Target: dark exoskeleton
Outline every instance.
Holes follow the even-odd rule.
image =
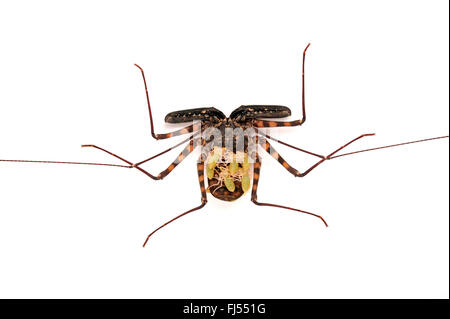
[[[206,191],[211,193],[216,198],[227,201],[232,201],[241,197],[250,187],[250,163],[257,157],[255,147],[251,147],[252,143],[256,143],[254,130],[248,130],[253,128],[253,120],[260,118],[283,118],[292,115],[290,110],[287,106],[271,105],[245,105],[235,109],[228,118],[219,110],[213,107],[190,109],[171,112],[164,118],[167,123],[186,123],[199,120],[203,132],[202,137],[204,149],[203,157],[206,161],[206,171],[208,179],[208,186]],[[250,155],[249,150],[254,150]]]
[[[262,149],[275,159],[290,173],[296,177],[303,177],[324,162],[334,158],[362,152],[449,137],[444,136],[390,145],[336,155],[335,154],[360,138],[375,134],[363,134],[345,144],[326,156],[317,154],[291,145],[276,139],[261,130],[265,128],[299,126],[306,121],[305,102],[305,55],[309,45],[303,50],[302,71],[302,103],[301,107],[302,115],[301,119],[289,121],[278,121],[272,120],[289,117],[292,111],[286,106],[272,105],[246,105],[238,107],[227,117],[219,110],[213,107],[196,108],[172,112],[166,115],[165,122],[175,124],[194,122],[181,129],[169,133],[155,134],[147,85],[143,69],[137,65],[141,72],[144,83],[150,119],[151,135],[157,140],[169,138],[185,134],[190,134],[188,138],[164,151],[137,163],[133,163],[116,154],[95,145],[83,145],[83,147],[92,147],[100,150],[126,163],[126,165],[95,163],[19,160],[0,160],[0,162],[23,162],[98,165],[131,168],[138,170],[155,180],[162,180],[197,147],[202,145],[202,153],[197,163],[198,178],[201,194],[201,204],[179,215],[160,226],[147,236],[144,246],[153,234],[168,224],[181,217],[205,206],[207,202],[207,191],[217,198],[226,201],[232,201],[238,199],[251,188],[251,201],[257,205],[281,208],[308,214],[320,218],[327,227],[327,223],[321,216],[305,211],[290,207],[275,204],[258,202],[257,195],[261,164],[258,150]],[[267,138],[286,146],[318,158],[317,162],[305,170],[301,172],[289,165],[269,143]],[[187,146],[168,167],[157,175],[153,175],[140,166],[145,163],[170,151],[187,142]],[[205,170],[209,186],[205,189]]]

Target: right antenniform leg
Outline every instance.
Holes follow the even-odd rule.
[[[299,148],[291,145],[282,141],[276,139],[268,135],[258,131],[259,136],[260,145],[288,171],[292,174],[297,177],[304,177],[315,168],[327,160],[335,159],[341,157],[369,151],[377,150],[394,147],[417,143],[435,140],[440,139],[448,138],[450,136],[443,136],[424,139],[394,144],[371,148],[350,152],[342,154],[336,155],[335,154],[354,142],[364,137],[369,136],[373,136],[375,133],[365,134],[361,135],[342,146],[326,156],[321,155],[308,151]],[[270,144],[263,138],[266,137],[286,146],[311,155],[321,158],[321,159],[309,168],[302,173],[297,170],[288,164]]]

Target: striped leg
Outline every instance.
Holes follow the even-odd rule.
[[[260,128],[267,128],[280,127],[299,126],[303,124],[303,120],[285,121],[280,122],[278,121],[257,120],[256,120],[254,120],[253,123],[254,126]]]
[[[268,153],[274,158],[287,170],[292,174],[297,177],[304,177],[315,168],[327,160],[334,158],[333,155],[354,142],[364,137],[368,136],[372,136],[375,134],[372,133],[368,134],[364,134],[352,140],[334,151],[327,156],[321,156],[321,159],[302,173],[289,165],[269,143],[266,139],[260,139],[260,144],[264,149]]]
[[[153,175],[139,166],[141,164],[157,157],[169,151],[178,145],[172,147],[167,150],[160,153],[142,162],[135,164],[109,151],[95,145],[82,145],[82,147],[92,147],[98,149],[111,155],[128,164],[130,168],[135,168],[137,169],[151,178],[155,180],[159,180],[164,178],[166,176],[179,164],[195,149],[195,144],[199,141],[191,139],[189,143],[185,148],[178,156],[175,161],[170,164],[169,167],[161,172],[156,176]]]
[[[301,176],[301,172],[300,172],[285,161],[281,156],[270,144],[267,140],[263,139],[259,139],[259,143],[262,148],[270,155],[275,159],[290,173],[295,176]]]
[[[207,197],[206,192],[204,181],[204,162],[198,162],[197,167],[199,182],[201,193],[201,203],[200,205],[181,214],[165,223],[156,229],[151,233],[148,235],[143,245],[143,247],[145,247],[150,237],[159,230],[174,221],[181,217],[182,217],[194,211],[198,210],[202,208],[206,205],[207,201]]]
[[[257,192],[260,173],[261,162],[260,162],[259,158],[257,158],[254,164],[253,183],[251,199],[251,201],[257,205],[262,206],[267,206],[286,209],[295,211],[311,215],[321,219],[325,225],[325,226],[329,227],[328,226],[325,220],[319,215],[305,211],[285,206],[274,204],[266,203],[262,203],[257,201]]]
[[[256,120],[254,122],[254,126],[259,127],[277,127],[294,126],[298,126],[302,125],[305,121],[306,120],[305,97],[305,62],[306,52],[310,45],[310,42],[306,47],[303,52],[302,69],[302,118],[299,120],[278,122],[278,121]]]
[[[269,135],[264,133],[259,130],[256,130],[257,132],[261,137],[270,139],[276,142],[291,148],[302,152],[307,154],[315,156],[320,158],[324,158],[325,156],[317,154],[307,150],[302,149],[287,143],[277,139]]]
[[[198,132],[200,129],[200,124],[193,124],[182,128],[182,129],[167,133],[161,134],[154,134],[152,128],[152,135],[156,140],[171,138],[177,136],[194,132]]]
[[[195,148],[199,144],[195,145],[194,140],[191,140],[189,144],[185,148],[178,156],[169,166],[168,168],[159,173],[156,179],[162,179],[172,172],[173,169],[179,164],[191,153],[192,153]],[[136,168],[140,169],[140,167],[136,166]]]
[[[151,133],[152,137],[158,140],[161,139],[165,139],[184,134],[190,133],[200,129],[200,127],[194,127],[194,125],[191,125],[179,130],[173,132],[162,134],[155,134],[151,108],[148,91],[145,75],[143,70],[139,65],[135,64],[135,65],[141,72],[143,78],[146,95],[147,102],[150,120],[151,129]]]
[[[162,155],[188,141],[190,141],[194,139],[198,133],[195,134],[180,142],[166,150],[162,152],[148,158],[133,165],[138,166],[139,166],[161,155]],[[196,143],[195,141],[194,143]]]

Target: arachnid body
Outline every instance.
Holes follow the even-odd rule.
[[[137,65],[141,72],[144,83],[150,119],[151,134],[156,140],[166,139],[182,135],[189,135],[185,140],[151,157],[137,163],[132,162],[101,147],[94,145],[83,145],[101,150],[125,163],[125,165],[94,163],[16,160],[0,160],[4,162],[29,162],[75,164],[112,166],[136,169],[155,180],[161,180],[169,174],[191,153],[199,146],[202,150],[197,163],[198,180],[201,194],[201,204],[179,215],[160,226],[147,236],[144,246],[153,234],[178,218],[200,209],[206,205],[208,191],[212,196],[225,201],[235,201],[248,191],[251,191],[251,201],[257,205],[286,209],[311,215],[317,217],[327,226],[325,220],[317,214],[286,206],[258,201],[257,195],[261,164],[258,152],[266,152],[277,161],[288,172],[296,177],[304,177],[327,160],[356,153],[449,137],[444,136],[379,147],[341,154],[336,154],[352,143],[364,137],[374,135],[373,133],[363,134],[351,140],[327,155],[321,155],[296,147],[274,138],[267,134],[263,130],[278,127],[290,127],[302,125],[306,120],[305,97],[305,57],[309,44],[303,52],[302,75],[302,115],[300,119],[288,121],[279,120],[291,116],[291,111],[287,106],[273,105],[246,105],[236,108],[228,117],[221,111],[213,107],[197,108],[172,112],[166,115],[165,122],[176,124],[185,124],[186,126],[173,132],[160,134],[155,133],[147,85],[143,69]],[[272,146],[268,141],[269,139],[296,150],[317,157],[317,161],[310,167],[300,171],[290,165],[283,158]],[[154,175],[143,169],[141,165],[160,156],[185,143],[188,143],[183,150],[169,166],[158,174]]]

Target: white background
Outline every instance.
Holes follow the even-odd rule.
[[[378,135],[361,140],[348,150],[352,150],[448,134],[448,1],[160,1],[79,1],[71,3],[56,1],[18,1],[0,4],[0,159],[119,162],[94,149],[80,149],[81,144],[94,143],[136,162],[165,149],[177,141],[151,139],[142,78],[133,63],[138,63],[147,71],[156,130],[161,133],[175,129],[162,121],[167,112],[190,107],[216,106],[228,114],[240,104],[280,104],[292,107],[294,119],[299,117],[301,52],[310,41],[306,67],[307,121],[303,127],[279,129],[272,134],[294,145],[325,154],[362,133],[374,132]],[[147,234],[164,222],[200,203],[194,155],[190,157],[163,181],[153,181],[137,171],[123,168],[58,165],[0,163],[0,297],[115,298],[282,298],[449,298],[448,139],[339,158],[323,165],[303,179],[294,178],[269,156],[263,156],[259,200],[287,205],[323,215],[331,227],[325,228],[318,218],[280,209],[254,206],[249,195],[232,204],[210,198],[205,208],[173,223],[155,235],[144,250],[141,246]],[[275,148],[297,169],[305,170],[315,159],[275,144]],[[164,168],[176,157],[181,148],[146,166],[153,174]]]

